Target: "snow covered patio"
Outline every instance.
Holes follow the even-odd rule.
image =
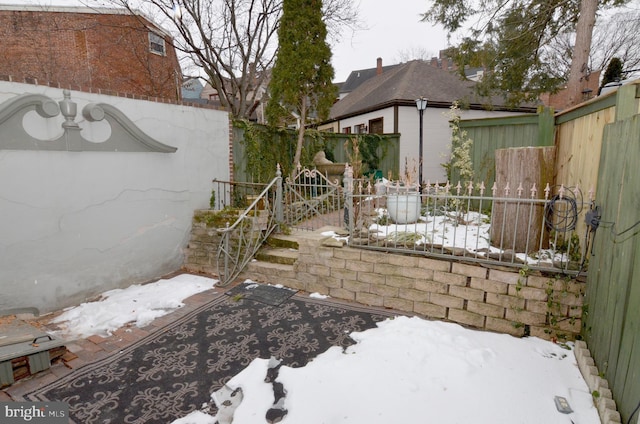
[[[398,315],[387,309],[363,308],[353,304],[300,292],[277,306],[226,295],[211,279],[182,273],[173,279],[106,293],[102,299],[66,311],[57,317],[59,331],[80,358],[71,371],[59,363],[48,373],[4,390],[14,400],[52,399],[70,389],[71,382],[84,382],[84,389],[93,400],[81,404],[69,397],[72,412],[123,408],[131,412],[125,422],[228,423],[245,424],[274,422],[280,417],[284,423],[421,423],[506,422],[529,423],[600,423],[591,393],[579,370],[572,350],[573,344],[559,345],[533,337],[523,338],[466,329],[459,325]],[[297,314],[342,312],[322,322],[326,324],[352,323],[334,335],[334,347],[320,348],[318,336],[307,331],[307,322],[293,320],[298,331],[285,334],[286,321]],[[225,366],[217,361],[220,350],[236,348],[229,343],[215,345],[226,336],[222,333],[234,333],[249,351],[236,350],[235,356],[247,359],[237,372],[224,380],[223,390],[213,384]],[[99,382],[119,378],[135,355],[136,346],[156,367],[132,369],[140,375],[147,375],[158,389],[144,392],[142,379],[122,380],[111,393],[101,389]],[[206,341],[197,358],[188,355],[193,348],[189,330],[200,310],[217,329],[199,341]],[[189,397],[195,390],[186,383],[194,375],[204,375],[211,389],[203,403]],[[285,346],[299,346],[310,362],[287,364]],[[263,335],[273,349],[263,351],[257,339],[261,325],[276,324]],[[105,417],[97,412],[75,419],[77,423],[104,422]],[[217,315],[207,308],[222,307],[223,303],[242,313]],[[110,399],[119,390],[132,394],[118,402]],[[245,314],[262,310],[266,314],[256,320]],[[169,349],[171,336],[179,342],[176,349]],[[102,361],[105,367],[92,367],[92,361]],[[378,317],[364,324],[358,320],[374,316]],[[267,375],[276,376],[273,382],[264,382]],[[145,403],[145,412],[132,412]],[[193,366],[198,359],[208,366]],[[151,348],[151,339],[162,342]],[[87,379],[89,369],[98,373]],[[226,405],[219,412],[217,402]],[[354,324],[364,325],[354,332]]]

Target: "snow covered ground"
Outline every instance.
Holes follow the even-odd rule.
[[[69,340],[97,335],[107,336],[117,329],[128,323],[133,323],[139,327],[144,327],[157,318],[185,305],[181,301],[193,295],[213,288],[217,280],[200,276],[186,274],[182,274],[168,280],[162,279],[150,284],[140,285],[132,285],[125,289],[117,289],[104,292],[96,302],[88,302],[66,310],[52,321],[60,325],[61,331],[56,335]]]
[[[466,329],[459,325],[416,318],[399,317],[381,322],[377,328],[350,335],[357,343],[345,351],[337,347],[330,349],[302,368],[280,367],[277,379],[287,393],[280,405],[288,411],[282,423],[306,424],[471,423],[596,424],[600,422],[587,386],[578,369],[571,346],[562,346],[532,337],[519,339],[511,336]],[[66,311],[57,320],[64,326],[66,337],[86,337],[91,334],[107,334],[127,322],[135,322],[141,326],[181,305],[184,298],[212,287],[216,280],[197,276],[181,275],[173,279],[107,292],[100,301],[84,304]],[[241,388],[243,398],[234,411],[233,424],[266,423],[265,416],[275,402],[273,386],[265,382],[269,358],[258,358],[228,383],[229,390]],[[172,424],[214,424],[218,418],[224,424],[225,419],[199,411],[177,420]],[[565,398],[573,412],[564,414],[556,408],[556,396]]]
[[[486,258],[488,254],[498,255],[513,252],[491,245],[490,240],[490,216],[474,212],[470,212],[458,214],[451,212],[450,214],[430,215],[422,215],[416,223],[406,224],[397,224],[391,223],[387,225],[373,224],[368,228],[372,237],[380,240],[385,239],[397,242],[408,237],[417,247],[418,251],[422,245],[442,246],[446,249],[454,249],[464,250],[469,257]],[[567,254],[549,249],[540,249],[534,256],[515,252],[515,256],[520,263],[525,264],[551,267],[555,264],[567,262]],[[385,215],[385,209],[378,209],[377,213],[380,218]],[[440,248],[435,248],[436,253]]]

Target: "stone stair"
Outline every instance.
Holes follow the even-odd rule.
[[[249,263],[239,277],[257,281],[261,281],[267,278],[272,281],[279,279],[286,280],[290,280],[295,278],[295,272],[294,268],[299,256],[298,250],[299,246],[296,236],[281,234],[273,234],[268,239],[266,245],[261,248],[256,255],[254,260]]]

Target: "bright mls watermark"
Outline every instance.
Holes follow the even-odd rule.
[[[69,404],[62,402],[0,402],[0,423],[6,424],[21,423],[50,424],[68,424],[69,416]]]

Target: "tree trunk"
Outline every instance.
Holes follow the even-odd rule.
[[[592,34],[596,19],[596,14],[598,6],[598,0],[581,0],[580,10],[576,30],[576,37],[567,88],[569,93],[569,105],[572,106],[581,102],[583,97],[582,90],[588,77],[588,62],[592,39]]]
[[[301,98],[300,118],[299,116],[300,121],[299,123],[300,127],[299,129],[296,150],[293,163],[293,170],[295,170],[300,161],[303,144],[304,140],[305,130],[305,126],[307,111],[307,102],[306,97]]]

